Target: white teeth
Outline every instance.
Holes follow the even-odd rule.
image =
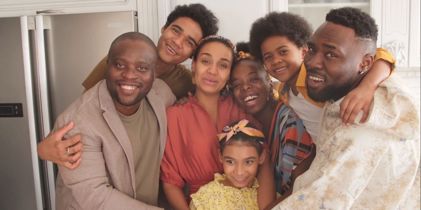
[[[125,85],[121,85],[120,87],[125,90],[134,90],[136,87],[137,86]]]
[[[167,48],[169,52],[173,55],[176,55],[176,53],[174,49],[170,46],[167,47]]]
[[[309,79],[320,82],[323,82],[325,80],[322,78],[310,75],[309,78]]]
[[[248,96],[243,100],[246,102],[250,101],[257,98],[257,96],[253,95],[255,96]]]
[[[273,70],[275,71],[273,72],[278,72],[282,71],[286,69],[286,67],[281,67]]]

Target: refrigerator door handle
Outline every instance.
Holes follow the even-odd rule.
[[[36,207],[39,210],[43,209],[41,184],[40,179],[39,161],[37,151],[37,144],[36,123],[35,114],[33,105],[34,103],[34,99],[32,87],[31,65],[30,52],[29,38],[28,31],[29,31],[28,24],[28,18],[29,17],[25,16],[20,17],[21,31],[22,45],[23,59],[24,69],[25,85],[27,105],[28,124],[30,135],[30,141],[31,155],[33,171],[34,182],[35,187]]]
[[[42,136],[46,136],[50,131],[50,120],[49,101],[48,90],[47,69],[46,60],[45,41],[44,32],[45,26],[43,18],[45,18],[41,15],[35,15],[35,39],[36,55],[37,59],[36,60],[37,66],[36,70],[37,80],[39,91],[39,100],[41,111]]]
[[[35,15],[35,38],[36,58],[36,62],[37,68],[35,68],[36,82],[38,91],[38,102],[37,106],[39,110],[39,121],[41,132],[41,137],[45,137],[51,130],[50,114],[49,105],[49,96],[47,74],[47,66],[46,61],[47,61],[45,45],[45,38],[44,34],[46,29],[46,23],[43,15]],[[53,163],[49,161],[46,161],[47,175],[47,181],[48,187],[47,187],[49,199],[50,203],[48,206],[50,206],[52,210],[55,210],[55,179]]]

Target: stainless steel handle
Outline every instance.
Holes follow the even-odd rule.
[[[37,66],[35,75],[37,76],[36,80],[38,92],[38,103],[39,115],[40,119],[39,122],[41,130],[41,137],[45,136],[51,131],[51,127],[50,117],[48,88],[47,71],[45,43],[45,37],[44,35],[45,31],[44,16],[40,15],[35,15],[35,39]],[[47,161],[47,174],[48,190],[49,190],[48,194],[50,203],[49,205],[52,210],[55,210],[55,187],[54,170],[52,162]]]
[[[34,97],[32,93],[32,85],[31,66],[30,51],[28,31],[29,31],[28,24],[28,17],[23,15],[20,19],[21,29],[22,47],[24,68],[25,84],[27,106],[28,124],[30,135],[31,158],[32,160],[33,173],[35,189],[36,203],[38,210],[43,210],[42,198],[42,194],[40,180],[40,174],[38,158],[37,150],[37,146],[36,121],[34,113],[34,106],[33,108],[34,101]]]

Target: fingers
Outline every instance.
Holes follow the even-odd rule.
[[[343,104],[341,102],[341,116],[342,122],[346,124],[353,123],[353,120],[360,110],[357,103],[355,102],[346,100]]]
[[[345,97],[343,101],[340,104],[340,116],[343,122],[344,122],[344,116],[349,103],[349,101],[347,97]]]
[[[67,156],[71,156],[82,151],[83,146],[82,142],[77,142],[77,143],[66,147],[66,154]]]
[[[364,106],[363,109],[363,115],[360,121],[360,123],[365,123],[367,121],[369,113],[370,106]]]
[[[77,162],[80,158],[81,159],[82,152],[78,152],[76,153],[72,154],[74,155],[69,156],[69,158],[68,162],[73,163]]]
[[[60,128],[56,131],[51,134],[51,135],[54,136],[55,141],[56,140],[61,140],[65,134],[69,131],[74,127],[74,123],[72,122],[70,122],[64,126]]]
[[[74,135],[67,139],[65,139],[62,141],[60,142],[64,145],[61,145],[67,149],[69,147],[74,147],[76,145],[80,145],[78,144],[82,145],[81,140],[81,135],[79,134],[75,134],[77,135]],[[78,151],[76,150],[72,152],[69,152],[69,154],[72,154]]]
[[[80,164],[81,163],[81,159],[80,157],[77,161],[73,162],[62,162],[58,164],[72,170],[73,169],[77,168]]]
[[[59,161],[69,161],[69,156],[81,151],[83,145],[81,141],[81,136],[80,134],[76,134],[66,139],[61,140],[62,137],[58,138],[61,141],[56,141],[55,144],[56,156],[58,156]],[[53,134],[58,136],[60,135],[58,134]]]

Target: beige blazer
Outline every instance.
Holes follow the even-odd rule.
[[[150,206],[135,199],[136,194],[135,185],[135,176],[132,150],[130,141],[114,105],[113,101],[107,89],[105,80],[103,80],[80,97],[58,117],[54,128],[60,127],[71,121],[75,122],[76,127],[68,133],[68,137],[78,133],[82,134],[82,141],[84,145],[81,164],[78,168],[71,170],[60,166],[56,186],[56,206],[58,210],[65,209],[137,209],[155,209],[156,207]],[[167,132],[166,107],[172,104],[176,99],[169,88],[162,80],[156,79],[152,88],[146,97],[153,109],[157,117],[160,130],[160,139],[150,139],[160,141],[160,159],[163,155]]]

